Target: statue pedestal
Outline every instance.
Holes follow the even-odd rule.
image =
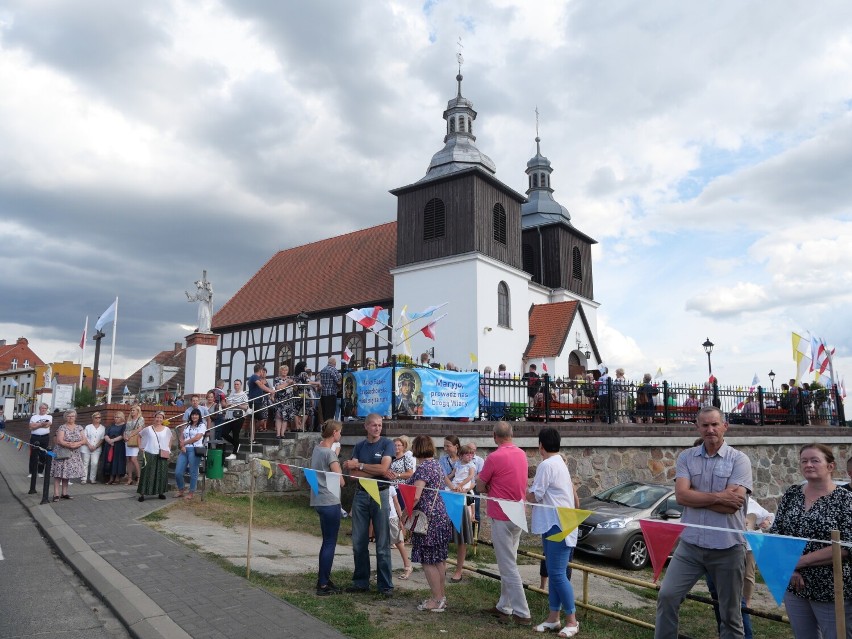
[[[203,395],[215,386],[217,345],[219,338],[218,334],[197,332],[186,336],[185,387],[185,395],[198,394]]]

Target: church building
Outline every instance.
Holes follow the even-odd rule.
[[[553,377],[572,377],[599,366],[596,318],[598,303],[594,300],[591,246],[596,241],[572,226],[569,211],[553,199],[551,162],[540,152],[540,138],[536,137],[537,154],[527,163],[528,188],[524,197],[498,179],[494,162],[477,148],[474,127],[477,114],[471,101],[462,95],[462,74],[457,75],[457,95],[449,101],[443,117],[446,122],[444,145],[432,158],[425,176],[415,182],[390,191],[397,197],[397,221],[282,251],[273,256],[213,317],[213,331],[219,335],[218,375],[226,380],[249,377],[255,363],[263,363],[272,376],[280,365],[304,360],[314,372],[349,348],[355,366],[364,366],[368,357],[382,362],[406,352],[399,334],[387,327],[376,332],[364,328],[345,315],[354,308],[381,306],[389,311],[391,326],[405,307],[409,314],[446,303],[433,317],[411,323],[410,352],[415,356],[434,347],[434,361],[455,363],[460,369],[507,366],[509,372],[522,372],[528,364],[544,362]],[[444,315],[435,326],[435,341],[416,331],[429,321]],[[321,273],[316,272],[317,263],[325,265]]]

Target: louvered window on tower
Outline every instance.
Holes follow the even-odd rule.
[[[443,201],[437,198],[433,198],[427,202],[424,212],[424,223],[423,240],[431,240],[443,237],[445,233],[445,209]]]
[[[507,219],[505,210],[501,204],[498,203],[493,206],[493,234],[494,240],[502,244],[507,244]]]
[[[582,281],[583,277],[582,272],[582,265],[581,256],[579,248],[574,247],[572,251],[572,274],[573,278]]]
[[[459,132],[465,132],[465,117],[462,115],[459,119]]]

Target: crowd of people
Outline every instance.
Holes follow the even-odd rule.
[[[395,577],[408,580],[416,563],[421,564],[431,594],[417,609],[441,614],[450,608],[445,584],[463,581],[467,546],[476,539],[483,496],[501,581],[499,601],[482,612],[505,624],[534,626],[516,561],[521,530],[497,499],[532,505],[531,532],[540,535],[545,558],[541,573],[548,576],[549,615],[533,629],[569,638],[580,632],[568,565],[577,542],[577,530],[563,536],[556,507],[578,508],[577,489],[563,457],[559,432],[547,425],[538,432],[539,463],[530,485],[527,454],[514,443],[511,423],[496,421],[492,434],[496,449],[483,459],[472,442],[464,444],[454,435],[446,436],[440,456],[430,436],[383,438],[383,417],[373,413],[365,418],[366,437],[354,446],[350,459],[340,460],[341,421],[326,419],[309,465],[318,472],[318,490],[310,498],[318,514],[322,536],[316,595],[369,592],[371,571],[369,543],[375,541],[377,589],[382,596],[393,597],[392,550],[399,551],[404,567]],[[699,440],[678,456],[675,471],[675,497],[684,508],[680,523],[686,524],[662,582],[657,604],[656,637],[677,637],[679,606],[697,581],[705,577],[715,593],[720,637],[751,637],[750,621],[741,608],[749,604],[754,582],[754,563],[742,531],[758,528],[775,534],[808,539],[783,599],[795,637],[833,637],[835,607],[832,586],[832,550],[828,542],[832,530],[840,530],[843,543],[852,543],[852,492],[832,480],[837,466],[832,449],[819,443],[804,445],[798,453],[804,483],[791,486],[784,494],[774,518],[749,497],[754,489],[750,458],[724,442],[728,424],[720,408],[699,405],[696,422]],[[313,387],[288,378],[286,369],[269,385],[262,370],[256,370],[245,392],[237,382],[229,396],[220,384],[208,393],[204,404],[194,395],[178,429],[168,427],[164,411],[157,411],[147,426],[139,406],[115,413],[113,423],[105,428],[97,411],[85,428],[77,423],[77,411],[69,410],[56,430],[50,474],[54,482],[54,501],[73,499],[68,486],[73,481],[136,484],[139,502],[148,497],[166,498],[169,462],[175,440],[177,496],[192,500],[196,487],[199,460],[208,442],[228,441],[237,453],[243,417],[251,410],[270,410],[263,397],[286,398],[287,389]],[[340,474],[333,481],[357,483],[351,506],[354,569],[351,584],[343,590],[331,581],[332,564],[343,511],[338,487],[328,487],[325,472]],[[31,441],[30,473],[41,473],[53,421],[44,403],[30,421]],[[852,637],[852,563],[848,547],[844,547],[842,569],[848,637]],[[459,529],[453,526],[438,491],[449,491],[466,496]],[[362,477],[378,480],[379,502],[356,480]],[[456,568],[449,574],[446,567],[451,541],[456,546]],[[413,487],[413,494],[400,489],[401,484]],[[846,470],[852,478],[852,458]]]

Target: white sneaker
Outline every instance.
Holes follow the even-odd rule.
[[[44,478],[44,473],[39,473],[38,476],[38,478]]]
[[[237,458],[237,456],[233,453],[224,458],[226,459],[225,460],[231,461],[232,460],[236,460]]]
[[[28,474],[27,477],[27,478],[31,478],[32,476],[32,474]]]
[[[82,484],[86,484],[87,482],[87,480],[85,479],[83,479],[79,482]],[[70,484],[70,481],[69,482]]]

